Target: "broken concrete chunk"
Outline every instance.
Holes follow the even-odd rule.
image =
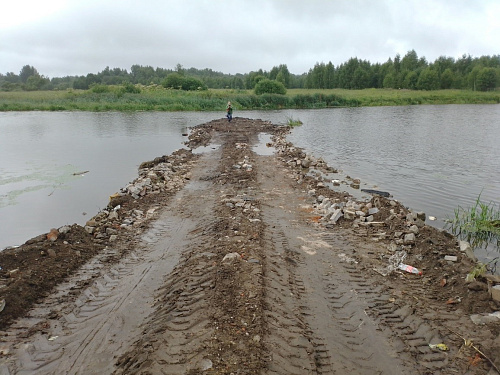
[[[414,244],[416,239],[415,234],[413,233],[409,233],[404,236],[404,243],[407,244]]]

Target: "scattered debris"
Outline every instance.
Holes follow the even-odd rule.
[[[432,349],[437,349],[441,351],[448,351],[449,349],[447,345],[443,343],[438,343],[440,344],[429,344],[429,347]]]

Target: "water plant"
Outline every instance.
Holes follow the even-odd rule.
[[[295,119],[292,117],[287,117],[287,125],[294,127],[296,126],[300,126],[304,123],[299,119]]]
[[[500,206],[492,202],[486,203],[481,200],[481,195],[479,195],[474,205],[465,209],[460,206],[454,210],[454,217],[447,220],[447,225],[453,234],[461,239],[469,242],[473,248],[477,248],[491,244],[500,250]]]

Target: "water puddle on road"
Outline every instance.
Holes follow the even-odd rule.
[[[216,150],[218,150],[219,149],[221,145],[219,144],[210,144],[206,146],[201,146],[197,147],[194,149],[192,149],[192,153],[195,154],[202,154]]]
[[[271,135],[266,133],[260,133],[259,136],[259,140],[258,144],[254,145],[252,149],[255,153],[262,156],[266,156],[273,155],[276,149],[272,146]]]

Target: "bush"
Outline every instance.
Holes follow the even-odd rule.
[[[193,77],[185,77],[177,73],[171,73],[163,80],[162,84],[165,88],[180,89],[187,91],[203,90],[207,90],[207,86],[200,80]]]
[[[255,86],[255,87],[254,91],[256,95],[267,94],[276,94],[285,95],[287,90],[285,86],[280,82],[267,79],[263,79],[258,82]]]
[[[109,86],[102,84],[93,84],[90,86],[90,90],[94,93],[106,93],[110,92],[110,90]]]
[[[129,82],[125,82],[123,85],[123,89],[125,93],[128,93],[137,94],[141,93],[141,89],[133,84]]]

